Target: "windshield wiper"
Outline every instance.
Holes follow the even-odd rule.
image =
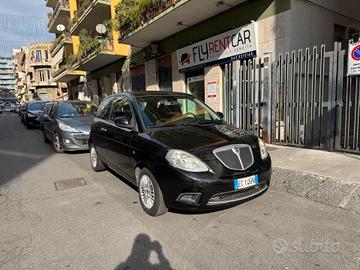
[[[197,120],[192,123],[190,123],[196,125],[209,124],[221,124],[222,122],[222,120]]]

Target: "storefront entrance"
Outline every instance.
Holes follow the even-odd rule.
[[[204,102],[205,100],[205,95],[204,76],[202,75],[198,76],[190,77],[187,78],[187,93],[188,93],[194,96],[200,100]]]

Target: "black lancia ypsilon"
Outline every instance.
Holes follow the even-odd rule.
[[[271,175],[271,160],[262,139],[227,124],[222,119],[222,114],[214,112],[207,106],[191,95],[179,93],[159,92],[137,92],[116,94],[105,99],[102,103],[92,125],[89,142],[90,146],[90,157],[91,165],[95,171],[100,171],[108,167],[113,170],[138,187],[140,202],[145,212],[152,216],[157,216],[163,214],[170,208],[186,210],[205,211],[228,207],[261,194],[269,187]]]

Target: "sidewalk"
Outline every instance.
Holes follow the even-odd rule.
[[[299,148],[281,146],[277,145],[268,145],[268,149],[270,153],[273,163],[273,173],[272,184],[274,188],[301,196],[317,202],[342,208],[360,214],[360,156],[343,153],[338,153]]]

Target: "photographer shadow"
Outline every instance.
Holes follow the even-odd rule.
[[[118,265],[114,270],[122,270],[139,269],[150,270],[154,269],[161,270],[172,270],[170,263],[163,253],[161,244],[157,241],[152,242],[149,236],[145,234],[139,234],[135,239],[131,254],[126,261]],[[151,263],[150,261],[151,251],[156,253],[158,259],[158,263]]]

